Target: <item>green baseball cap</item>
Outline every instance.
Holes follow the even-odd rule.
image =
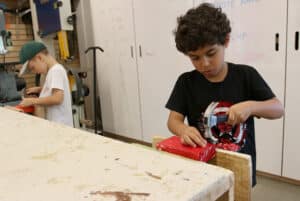
[[[34,41],[30,41],[23,45],[20,51],[19,56],[20,63],[23,64],[23,65],[20,71],[19,75],[21,75],[25,73],[27,69],[28,61],[30,60],[37,54],[43,50],[47,48],[46,47],[43,43]]]

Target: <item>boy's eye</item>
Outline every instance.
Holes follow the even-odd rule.
[[[195,61],[199,59],[199,57],[190,57],[191,60]]]
[[[216,54],[215,50],[214,52],[211,52],[207,53],[207,56],[211,57],[215,55]]]

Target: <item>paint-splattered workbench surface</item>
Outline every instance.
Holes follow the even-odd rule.
[[[28,115],[6,109],[0,107],[0,201],[103,201],[136,201],[140,200],[151,201],[198,201],[214,200],[224,193],[229,191],[227,199],[232,200],[233,173],[227,170],[200,162],[187,160],[167,154],[114,140],[76,129],[60,125]]]

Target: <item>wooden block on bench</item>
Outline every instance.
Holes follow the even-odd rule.
[[[230,170],[234,173],[235,179],[234,177],[235,182],[234,187],[234,200],[237,201],[249,201],[251,200],[252,170],[252,164],[250,155],[230,151],[219,149],[217,149],[215,158],[208,162],[211,164],[225,168]],[[156,149],[156,144],[165,139],[165,137],[159,136],[154,136],[152,139],[152,147]],[[218,201],[222,201],[221,197]]]

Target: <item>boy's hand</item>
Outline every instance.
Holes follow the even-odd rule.
[[[251,106],[252,106],[250,101],[246,101],[244,102],[238,103],[234,105],[233,105],[229,108],[228,115],[228,124],[233,125],[234,125],[245,122],[251,115]]]
[[[36,94],[40,93],[41,89],[41,87],[32,87],[27,89],[26,90],[26,94]]]
[[[19,105],[25,107],[26,107],[34,105],[36,98],[23,98],[23,99]]]
[[[194,127],[189,126],[185,126],[185,127],[182,131],[180,137],[183,144],[189,145],[193,147],[200,146],[206,146],[206,141],[201,135],[198,130]]]

